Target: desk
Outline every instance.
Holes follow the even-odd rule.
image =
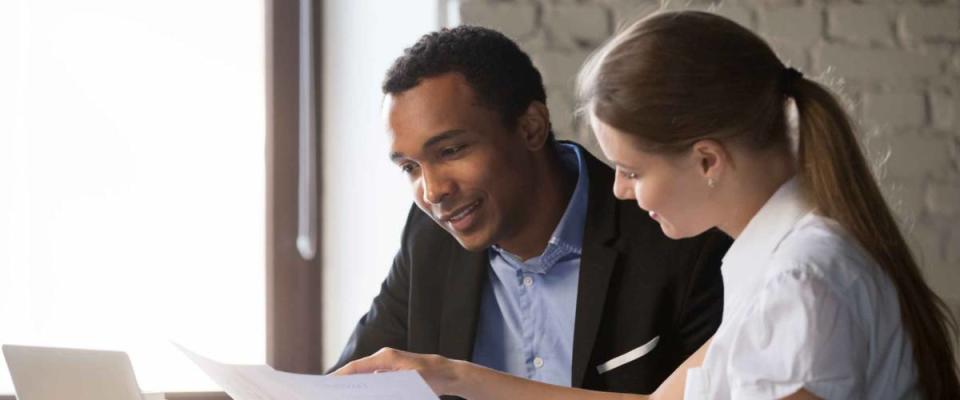
[[[183,393],[166,393],[164,397],[168,400],[233,400],[223,392],[185,392]],[[0,400],[16,400],[15,396],[11,395],[0,395]]]

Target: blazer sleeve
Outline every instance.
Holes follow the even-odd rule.
[[[402,234],[401,247],[394,258],[392,266],[369,310],[358,322],[337,362],[328,372],[331,372],[354,360],[368,356],[385,347],[407,350],[408,338],[408,324],[411,276],[410,246],[418,236],[418,232],[424,221],[416,206],[412,205]]]
[[[720,232],[712,231],[706,235],[696,262],[694,273],[690,275],[678,320],[676,325],[681,348],[684,354],[692,354],[711,338],[719,326],[722,318],[723,302],[723,288],[720,270],[722,259],[731,244],[731,240]]]
[[[410,286],[409,281],[410,271],[401,251],[395,257],[390,272],[382,284],[379,294],[375,297],[369,310],[358,322],[338,361],[328,372],[332,372],[349,362],[372,354],[384,347],[390,347],[398,349],[405,349],[407,342],[407,322]]]

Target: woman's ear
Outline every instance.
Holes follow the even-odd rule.
[[[703,139],[694,143],[692,147],[692,154],[698,166],[698,171],[707,182],[709,186],[713,187],[716,183],[720,181],[723,174],[727,169],[731,167],[731,161],[730,154],[722,143],[711,139]]]
[[[532,101],[524,113],[519,119],[518,124],[519,132],[527,148],[532,151],[538,150],[544,146],[551,130],[549,111],[544,103],[537,101]]]

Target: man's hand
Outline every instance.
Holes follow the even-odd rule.
[[[376,353],[368,357],[356,360],[335,371],[332,375],[345,375],[365,373],[373,373],[390,371],[409,370],[417,371],[437,395],[456,394],[455,387],[460,379],[459,373],[466,363],[448,359],[438,355],[426,355],[407,352],[390,348],[383,348]]]

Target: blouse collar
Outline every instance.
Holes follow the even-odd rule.
[[[811,212],[813,208],[807,200],[797,177],[793,177],[782,185],[753,217],[729,249],[723,259],[722,271],[725,296],[725,305],[733,305],[751,290],[752,284],[763,277],[770,258],[784,238],[791,232],[795,225],[802,217]],[[725,306],[725,310],[735,308]]]

